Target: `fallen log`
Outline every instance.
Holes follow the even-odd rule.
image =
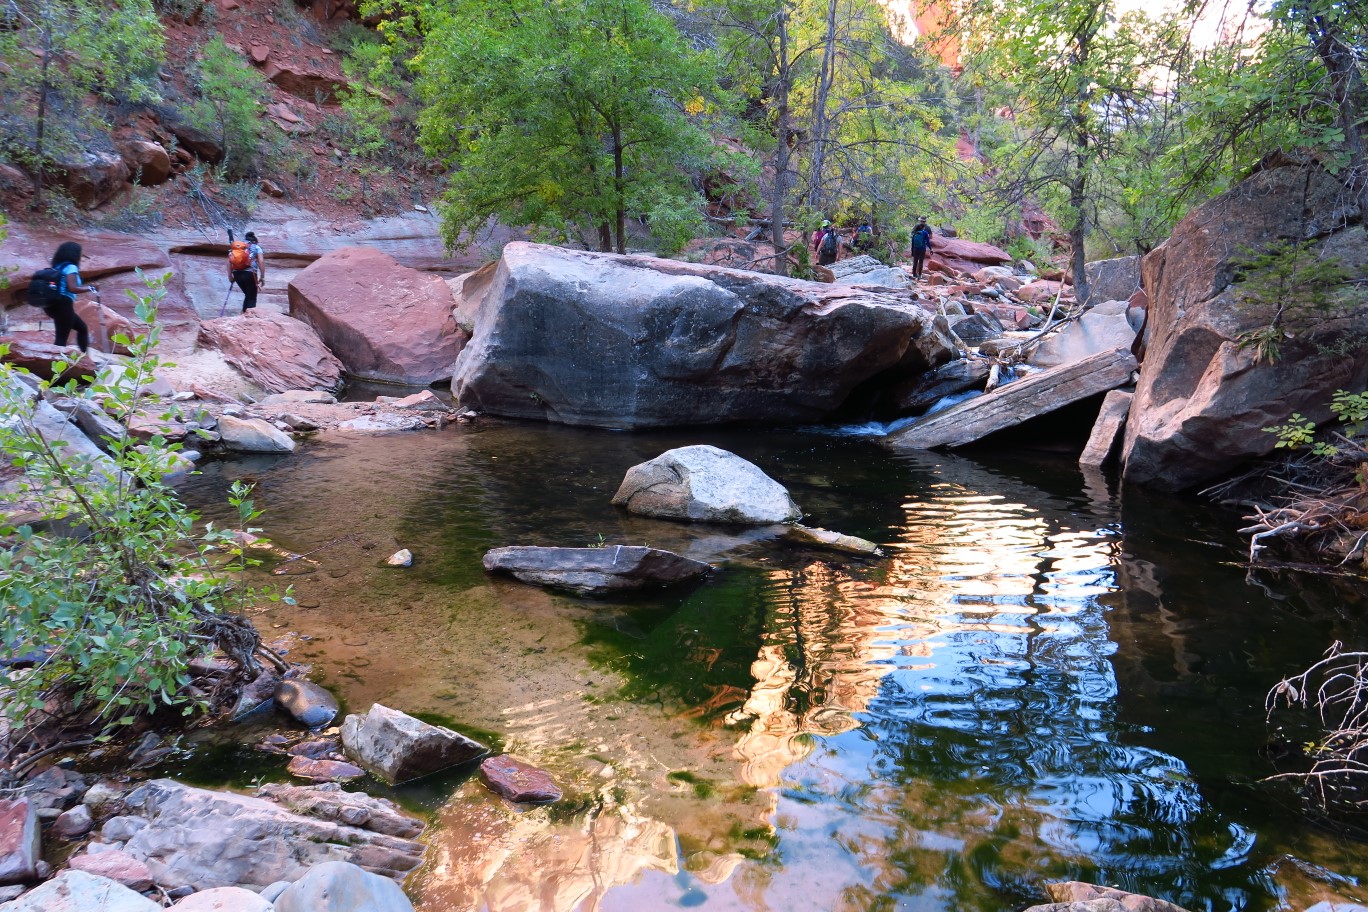
[[[1035,374],[1000,387],[989,393],[930,416],[902,430],[885,436],[881,442],[894,451],[916,450],[961,446],[978,440],[990,434],[1054,411],[1069,404],[1127,384],[1138,365],[1133,355],[1126,349],[1115,349]]]

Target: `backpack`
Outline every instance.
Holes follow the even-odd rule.
[[[66,297],[64,293],[65,283],[63,274],[60,266],[49,266],[35,272],[30,280],[27,295],[28,304],[44,309],[59,303]]]
[[[911,239],[911,248],[912,252],[917,253],[925,252],[929,247],[930,233],[929,229],[921,229],[913,233]]]
[[[249,245],[244,241],[234,241],[230,244],[228,257],[229,267],[234,271],[245,271],[252,269],[252,259]]]
[[[819,250],[822,255],[827,255],[836,254],[838,247],[837,237],[835,231],[827,231],[822,240]]]

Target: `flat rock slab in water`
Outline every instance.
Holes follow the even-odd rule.
[[[512,802],[548,803],[558,801],[562,798],[562,791],[547,772],[510,756],[503,755],[488,758],[481,763],[480,771],[482,781],[493,791]]]
[[[484,555],[483,564],[487,571],[508,573],[529,584],[570,591],[580,595],[597,596],[673,586],[700,579],[713,568],[708,564],[683,557],[672,552],[640,546],[610,546],[599,548],[569,548],[516,546],[492,549]]]

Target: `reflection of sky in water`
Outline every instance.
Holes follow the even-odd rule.
[[[890,544],[887,576],[875,583],[809,567],[771,573],[771,596],[778,607],[768,647],[791,657],[782,675],[764,660],[757,690],[768,693],[738,751],[763,743],[772,756],[749,774],[756,785],[778,784],[776,868],[736,873],[735,883],[712,889],[713,906],[749,907],[741,882],[758,877],[766,906],[774,908],[1000,909],[1008,897],[1037,901],[1042,880],[1091,879],[1203,904],[1190,890],[1192,874],[1239,860],[1251,841],[1208,809],[1181,761],[1157,751],[1123,744],[1125,731],[1113,719],[1118,686],[1108,658],[1115,650],[1098,596],[1114,591],[1115,530],[1071,527],[1003,497],[940,485],[904,507],[906,520]],[[624,895],[609,908],[630,908]]]

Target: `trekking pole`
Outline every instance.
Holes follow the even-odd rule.
[[[231,278],[230,280],[225,298],[221,307],[219,317],[222,318],[226,311],[226,306],[231,295],[233,284]]]
[[[98,322],[99,332],[97,338],[97,349],[102,352],[113,351],[106,334],[105,316],[98,288],[94,288],[94,293]]]

